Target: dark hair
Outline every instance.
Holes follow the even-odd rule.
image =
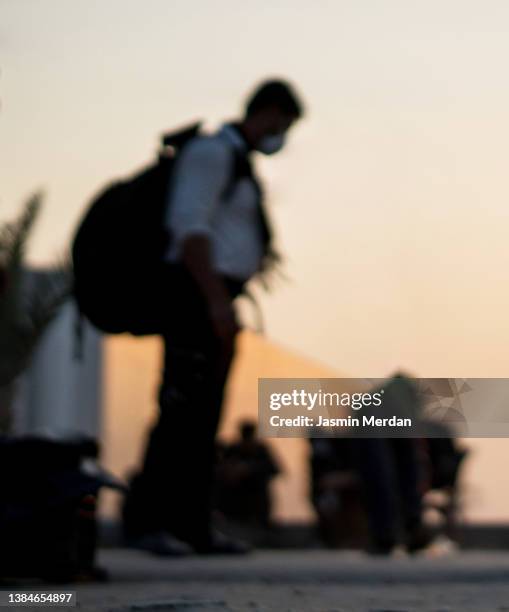
[[[303,115],[303,109],[302,104],[299,100],[297,95],[290,84],[282,80],[270,80],[264,82],[257,87],[248,100],[246,106],[246,116],[252,115],[261,110],[271,107],[277,108],[290,117],[297,119]]]

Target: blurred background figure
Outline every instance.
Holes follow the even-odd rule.
[[[334,548],[366,548],[369,540],[366,510],[360,488],[360,482],[354,452],[355,441],[349,438],[324,438],[311,438],[310,473],[310,494],[312,503],[317,515],[317,523],[320,537],[327,546]]]
[[[453,436],[452,430],[442,422],[434,422],[428,424],[429,431],[434,430],[436,437],[428,438],[421,441],[426,464],[427,477],[426,482],[426,487],[423,500],[425,513],[430,515],[431,519],[440,526],[442,533],[452,542],[460,542],[459,528],[459,520],[461,516],[461,498],[460,477],[464,462],[469,453]]]
[[[271,523],[271,515],[272,503],[270,486],[271,482],[282,471],[267,445],[256,437],[256,424],[252,421],[242,421],[239,426],[239,440],[229,445],[222,445],[219,451],[219,459],[217,467],[215,507],[228,519],[263,527],[269,527]]]
[[[430,545],[435,537],[442,534],[452,542],[458,539],[457,522],[459,510],[458,476],[466,451],[462,450],[443,425],[438,425],[443,429],[441,438],[417,439],[394,438],[390,439],[316,438],[311,440],[311,499],[317,513],[319,533],[328,546],[336,548],[365,548],[376,554],[388,554],[399,544],[404,544],[409,552],[416,552]]]

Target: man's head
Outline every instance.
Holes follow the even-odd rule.
[[[254,149],[266,154],[273,154],[282,148],[287,131],[296,120],[302,117],[303,109],[297,95],[289,83],[281,80],[270,80],[259,85],[251,95],[246,103],[244,119],[242,125],[244,133],[249,143]]]

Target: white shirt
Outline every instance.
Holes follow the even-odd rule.
[[[264,250],[257,207],[258,192],[250,177],[241,177],[232,184],[234,148],[245,149],[245,143],[233,126],[225,125],[214,135],[200,136],[188,143],[183,150],[173,171],[169,189],[166,222],[172,236],[171,244],[166,256],[167,261],[175,262],[180,259],[182,241],[190,235],[200,234],[210,237],[212,265],[217,272],[237,280],[246,281],[259,270]]]

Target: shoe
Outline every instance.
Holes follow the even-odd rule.
[[[409,553],[416,553],[428,547],[432,543],[436,536],[436,531],[423,524],[420,524],[408,531],[406,542],[406,548]]]
[[[202,555],[244,555],[249,553],[252,551],[252,547],[246,542],[242,540],[229,537],[219,532],[215,531],[207,542],[197,543],[192,545],[196,553]]]
[[[170,557],[180,557],[192,554],[193,550],[188,544],[178,539],[167,532],[161,531],[159,532],[150,533],[134,538],[130,538],[127,543],[129,547],[151,553],[157,556]]]

